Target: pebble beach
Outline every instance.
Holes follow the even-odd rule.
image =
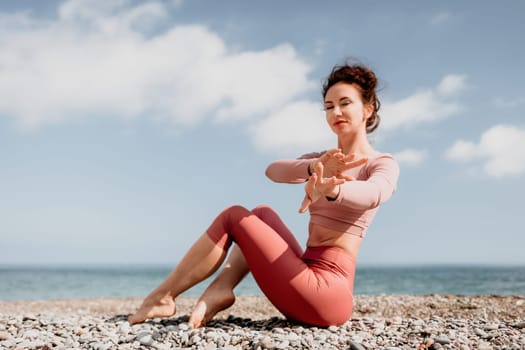
[[[525,296],[499,296],[495,295],[475,296],[440,295],[356,295],[354,302],[354,312],[351,319],[343,325],[325,328],[313,327],[288,321],[262,296],[239,296],[234,306],[220,313],[204,327],[192,330],[187,324],[188,315],[196,301],[195,297],[182,297],[177,300],[177,315],[167,319],[153,319],[143,324],[131,325],[127,322],[127,315],[135,311],[143,299],[137,298],[110,298],[32,301],[0,301],[0,349],[92,349],[96,350],[123,349],[229,349],[358,349],[399,350],[403,349],[525,350]]]

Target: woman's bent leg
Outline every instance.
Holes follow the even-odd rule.
[[[239,247],[235,245],[224,267],[216,278],[208,287],[199,300],[190,317],[190,324],[194,327],[198,327],[203,325],[211,319],[217,313],[231,306],[235,302],[234,288],[239,284],[249,271],[248,265]],[[269,226],[285,240],[298,256],[302,255],[302,250],[299,244],[291,232],[282,221],[276,212],[271,208],[267,206],[258,206],[250,212],[262,221]]]
[[[236,244],[232,249],[232,251],[224,266],[216,278],[209,285],[199,299],[190,316],[189,323],[193,328],[200,327],[204,325],[219,312],[232,306],[235,301],[235,295],[233,290],[249,272],[249,268],[241,251]]]
[[[172,316],[176,312],[175,303],[175,298],[181,293],[208,277],[216,271],[223,261],[226,255],[224,247],[216,244],[207,234],[203,234],[194,244],[186,254],[182,260],[160,285],[146,297],[138,311],[133,315],[128,318],[130,324],[142,322],[148,318]]]
[[[298,289],[303,287],[303,280],[312,274],[302,257],[302,251],[298,243],[273,211],[266,209],[258,209],[253,212],[241,207],[230,207],[223,212],[212,224],[207,232],[217,244],[229,245],[234,241],[240,248],[254,277],[262,291],[279,310],[285,311],[291,300],[301,302],[298,298]],[[261,211],[257,216],[256,211]]]

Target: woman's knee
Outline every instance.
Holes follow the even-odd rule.
[[[252,212],[243,206],[239,205],[233,205],[226,208],[222,211],[221,215],[224,219],[225,224],[229,226],[233,224],[234,225],[244,218],[248,216],[252,215]]]
[[[260,205],[252,209],[252,213],[261,219],[263,219],[270,216],[274,216],[278,214],[276,212],[274,209],[267,205]]]
[[[231,246],[232,236],[234,229],[241,220],[246,217],[252,215],[251,211],[240,205],[234,205],[224,209],[215,219],[209,227],[207,231],[208,236],[217,244],[227,249]]]
[[[260,205],[256,207],[251,210],[249,210],[243,206],[239,205],[233,205],[224,209],[222,213],[231,216],[235,216],[239,215],[243,217],[252,214],[260,218],[277,215],[277,213],[274,209],[267,205]]]
[[[232,205],[224,209],[224,211],[233,212],[245,212],[249,211],[248,209],[241,205]]]

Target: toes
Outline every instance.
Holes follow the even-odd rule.
[[[136,315],[132,315],[128,317],[128,322],[131,324],[139,323],[143,321],[144,320],[142,320]]]
[[[206,311],[206,305],[203,301],[199,301],[201,302],[198,302],[193,311],[188,322],[192,328],[196,328],[200,327],[204,324]]]

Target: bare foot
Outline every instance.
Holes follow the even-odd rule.
[[[219,312],[228,308],[234,304],[235,300],[235,295],[231,289],[221,289],[210,286],[199,299],[191,315],[188,323],[191,327],[196,328],[203,326]]]
[[[175,302],[171,296],[165,296],[160,298],[153,295],[146,298],[138,310],[135,314],[128,317],[128,322],[131,324],[139,323],[143,322],[147,319],[158,317],[167,317],[171,316],[175,314],[176,310]]]

